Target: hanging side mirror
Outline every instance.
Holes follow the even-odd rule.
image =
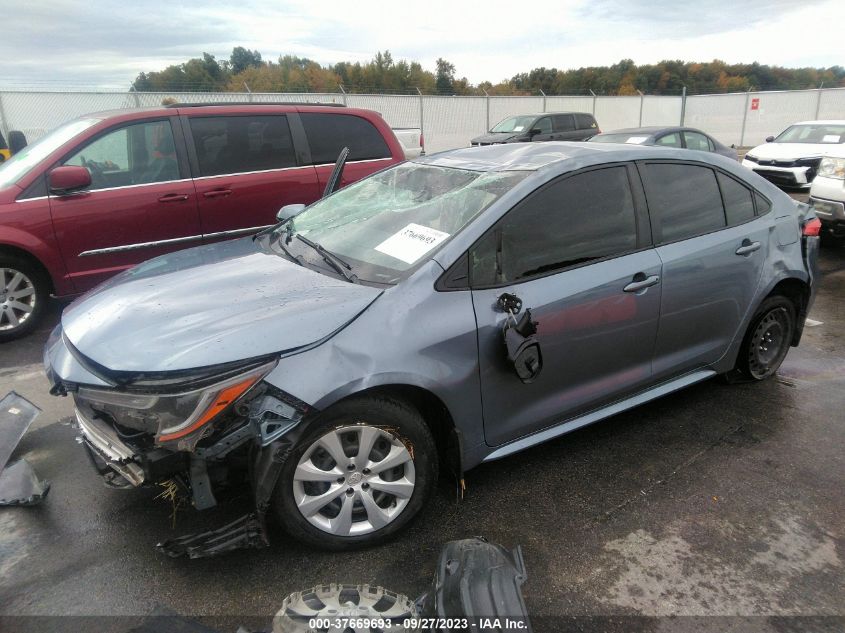
[[[277,213],[276,218],[278,222],[285,222],[299,214],[306,208],[306,204],[289,204],[282,207]]]

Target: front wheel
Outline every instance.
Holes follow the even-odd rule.
[[[431,432],[419,412],[404,403],[385,398],[360,398],[341,403],[325,411],[286,461],[273,496],[274,515],[289,534],[300,540],[322,549],[341,550],[367,546],[383,541],[403,528],[422,508],[430,495],[438,474],[438,458]]]
[[[33,330],[44,313],[49,296],[48,285],[43,273],[25,259],[12,255],[0,254],[0,344],[25,335]]]
[[[764,300],[752,320],[741,349],[737,365],[742,372],[754,380],[763,380],[775,374],[787,355],[795,330],[796,317],[794,303],[784,296],[773,296]]]

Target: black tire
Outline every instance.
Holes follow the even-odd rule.
[[[11,254],[0,252],[0,271],[5,271],[0,277],[0,343],[14,340],[32,332],[42,318],[46,310],[50,292],[50,286],[47,277],[39,267],[27,259]],[[22,274],[31,284],[34,289],[32,310],[25,318],[21,318],[21,313],[16,310],[13,316],[20,322],[15,326],[10,318],[11,302],[7,302],[7,287],[3,284],[9,284],[14,277],[7,271],[14,271]]]
[[[8,145],[12,155],[19,152],[27,146],[27,140],[23,132],[16,130],[9,131]]]
[[[429,427],[416,409],[400,401],[383,397],[361,397],[342,402],[324,411],[312,425],[286,461],[273,494],[271,505],[272,515],[291,536],[316,548],[334,551],[350,550],[374,545],[392,537],[410,522],[426,503],[437,480],[439,467],[437,449]],[[300,461],[318,453],[314,446],[319,440],[339,429],[345,429],[340,436],[346,439],[348,434],[355,440],[355,433],[365,427],[378,429],[383,444],[388,437],[400,451],[403,446],[410,456],[414,481],[413,490],[409,499],[402,500],[378,492],[376,482],[368,495],[381,495],[380,502],[389,510],[404,502],[404,507],[384,527],[362,534],[341,536],[320,528],[307,519],[297,506],[294,475]],[[353,493],[348,487],[344,493],[354,499],[358,520],[363,516],[369,521],[369,514],[363,506],[360,488]],[[329,468],[337,467],[342,471],[350,468],[350,464],[339,465],[336,460],[329,458]],[[343,447],[346,455],[357,455],[357,446]],[[378,458],[379,443],[375,443],[368,455],[369,460],[375,453]],[[345,488],[352,480],[350,473],[346,482],[335,482]],[[326,520],[321,514],[327,506],[312,516]],[[305,493],[311,495],[322,494],[320,490]],[[342,495],[334,503],[343,503]],[[396,470],[385,472],[393,477]],[[354,457],[348,457],[348,462],[354,461]],[[368,484],[357,484],[367,488]]]
[[[796,307],[792,299],[779,295],[774,295],[764,300],[753,317],[742,344],[737,361],[737,368],[747,377],[755,381],[764,380],[774,375],[787,355],[796,328]]]

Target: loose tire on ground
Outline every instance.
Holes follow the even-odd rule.
[[[317,548],[338,551],[364,547],[384,541],[400,531],[425,505],[437,480],[439,467],[437,451],[430,429],[416,409],[400,401],[382,397],[361,397],[342,402],[323,412],[287,459],[273,494],[272,514],[290,535]]]

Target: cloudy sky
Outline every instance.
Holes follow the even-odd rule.
[[[288,53],[309,57],[321,63],[369,60],[377,50],[390,49],[395,59],[417,60],[433,71],[436,58],[445,57],[474,84],[483,80],[497,81],[538,66],[565,68],[610,64],[626,57],[643,64],[670,58],[695,61],[759,62],[793,67],[845,65],[842,30],[845,19],[845,3],[841,0],[578,0],[488,1],[432,0],[421,2],[366,0],[338,2],[330,0],[289,1],[232,0],[183,3],[171,0],[88,0],[5,0],[0,41],[0,89],[27,87],[96,87],[126,89],[140,71],[157,70],[207,52],[226,59],[235,45],[259,50],[267,61]]]

